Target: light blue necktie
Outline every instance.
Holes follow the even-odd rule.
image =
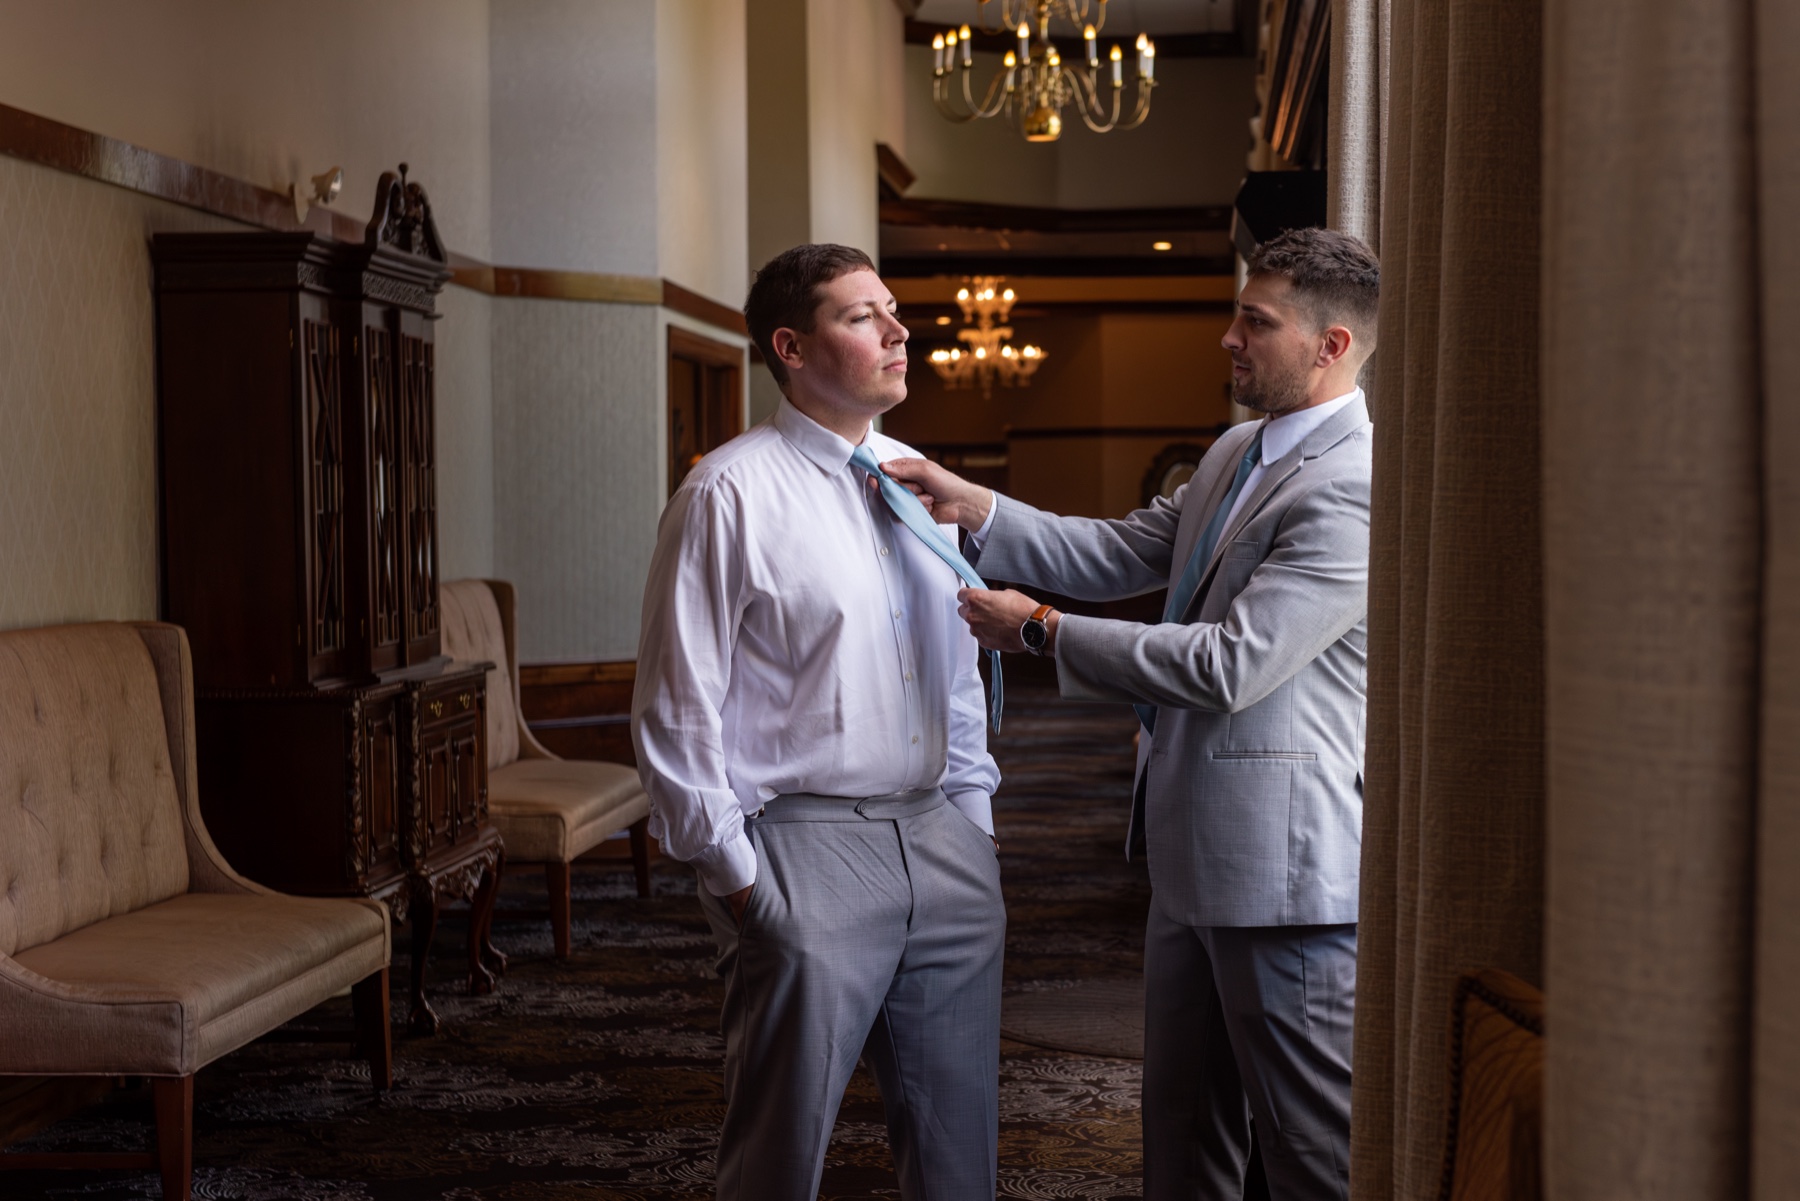
[[[912,492],[882,471],[872,450],[865,444],[855,448],[850,461],[878,482],[881,497],[896,516],[929,548],[948,564],[969,587],[984,590],[987,586],[975,570],[947,539],[924,506]],[[1000,653],[989,650],[991,672],[990,691],[990,723],[994,734],[1000,733],[1003,696]]]
[[[1177,584],[1169,593],[1163,619],[1164,623],[1177,622],[1191,603],[1202,579],[1224,525],[1248,479],[1261,457],[1262,432],[1259,428],[1239,464],[1233,482],[1196,544]],[[1146,732],[1154,733],[1158,706],[1137,703],[1134,707]]]

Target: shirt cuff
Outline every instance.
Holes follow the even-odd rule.
[[[978,550],[992,529],[999,506],[999,494],[990,489],[991,501],[989,511],[980,528],[969,535],[969,539]]]
[[[709,847],[689,861],[696,869],[702,883],[712,895],[725,897],[756,882],[758,864],[755,850],[745,833],[740,830],[732,838]]]
[[[991,801],[989,794],[978,790],[947,794],[947,799],[968,819],[990,837],[994,835]]]

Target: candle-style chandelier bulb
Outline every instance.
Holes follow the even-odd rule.
[[[1089,129],[1100,133],[1137,127],[1147,118],[1155,85],[1155,43],[1142,31],[1136,36],[1136,100],[1126,108],[1121,48],[1116,42],[1109,48],[1110,80],[1103,80],[1098,41],[1107,17],[1107,0],[978,0],[977,26],[983,34],[1011,34],[1017,41],[981,96],[977,97],[973,80],[973,29],[968,23],[934,36],[933,100],[944,117],[958,123],[1003,115],[1027,141],[1050,142],[1060,138],[1064,109],[1073,106]],[[1082,40],[1083,56],[1066,65],[1050,34],[1052,20],[1067,21]],[[989,26],[990,5],[998,9],[1000,24]]]
[[[1017,295],[1012,288],[1000,288],[1004,277],[974,277],[955,294],[968,325],[957,332],[957,340],[970,348],[967,354],[960,347],[934,350],[927,358],[950,390],[980,386],[985,396],[990,395],[995,381],[1004,387],[1024,387],[1047,354],[1032,344],[1017,349],[1009,343],[1014,331],[1005,324]]]

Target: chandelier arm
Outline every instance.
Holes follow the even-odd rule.
[[[980,114],[976,112],[958,113],[955,109],[941,75],[933,79],[933,101],[942,116],[953,123],[964,124],[976,119]]]
[[[1005,101],[1003,89],[1004,81],[1004,67],[991,79],[984,98],[978,103],[974,98],[970,84],[971,69],[965,68],[961,71],[962,79],[962,88],[964,99],[973,117],[990,118],[999,112]]]
[[[1151,92],[1155,85],[1154,81],[1140,78],[1137,99],[1134,114],[1128,122],[1117,127],[1123,131],[1139,127],[1147,118],[1151,105]]]
[[[1092,80],[1077,76],[1075,105],[1085,125],[1095,133],[1107,133],[1117,127],[1120,111],[1120,89],[1113,89],[1112,114],[1110,120],[1100,121],[1099,115],[1104,109],[1097,93],[1097,87]]]

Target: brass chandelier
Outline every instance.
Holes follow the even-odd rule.
[[[995,0],[978,0],[977,27],[984,33],[1013,32],[1018,48],[1006,52],[1002,71],[995,75],[979,102],[974,94],[972,30],[969,24],[934,37],[933,98],[944,117],[958,123],[1003,115],[1030,142],[1057,141],[1063,129],[1062,110],[1072,104],[1088,128],[1098,133],[1137,127],[1148,117],[1154,85],[1155,45],[1144,33],[1136,36],[1136,102],[1123,120],[1123,55],[1118,42],[1109,47],[1110,89],[1102,80],[1098,37],[1105,24],[1108,0],[998,0],[1001,25],[990,29],[986,23]],[[1065,65],[1049,33],[1052,17],[1066,21],[1081,33],[1085,49],[1085,72]],[[957,76],[960,80],[961,107],[955,97]]]
[[[969,345],[966,353],[961,347],[933,351],[929,360],[949,391],[980,386],[984,397],[990,397],[996,380],[1004,387],[1025,387],[1048,354],[1034,344],[1015,349],[1010,343],[1014,330],[1005,324],[1017,296],[1012,288],[1001,289],[1004,276],[973,276],[955,295],[966,321],[974,324],[957,332],[958,340]]]

